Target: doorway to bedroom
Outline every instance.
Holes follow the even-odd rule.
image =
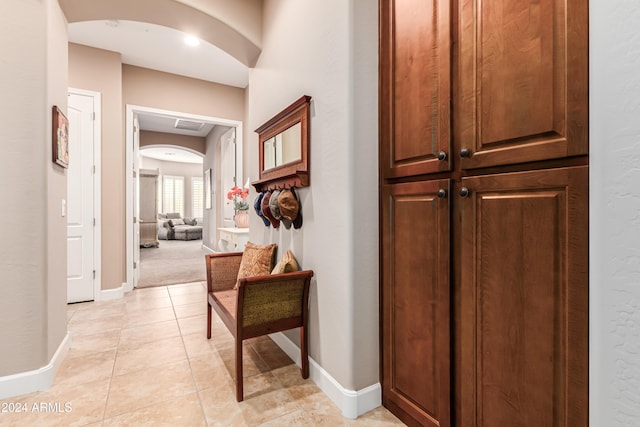
[[[217,194],[223,194],[222,188],[231,179],[234,185],[242,179],[242,123],[228,120],[135,106],[127,105],[127,164],[132,168],[127,177],[127,219],[127,254],[127,291],[137,287],[163,286],[171,284],[205,281],[204,254],[214,251],[217,246],[217,228],[224,226],[225,204]],[[233,148],[230,162],[223,161],[230,144]]]
[[[204,145],[204,138],[186,135],[170,135],[148,130],[141,130],[140,137],[138,188],[138,218],[140,234],[139,245],[139,274],[137,288],[205,281],[203,257],[206,252],[202,245],[202,235],[204,211],[204,188],[203,165],[204,156],[200,151],[199,145]],[[178,148],[185,145],[192,145],[195,149]]]

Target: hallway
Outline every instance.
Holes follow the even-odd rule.
[[[244,342],[245,401],[239,403],[235,401],[233,337],[214,313],[212,340],[206,340],[205,282],[171,286],[137,289],[119,300],[68,305],[68,328],[73,334],[72,347],[59,370],[53,387],[49,390],[1,401],[27,409],[21,413],[0,413],[0,424],[15,426],[83,425],[96,426],[164,425],[171,426],[295,426],[302,425],[325,426],[349,426],[356,425],[379,426],[404,425],[381,406],[356,420],[346,419],[324,393],[310,380],[303,380],[297,366],[267,336]],[[42,412],[32,409],[43,404],[48,404],[48,409]]]

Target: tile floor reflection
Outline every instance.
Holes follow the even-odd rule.
[[[68,305],[68,328],[72,333],[72,346],[57,374],[53,387],[46,391],[5,399],[0,402],[23,408],[26,412],[0,413],[0,426],[286,426],[394,426],[403,424],[384,408],[380,407],[354,420],[343,418],[339,409],[311,380],[302,380],[299,369],[287,355],[266,336],[244,342],[244,401],[239,403],[235,399],[233,338],[214,312],[212,340],[206,340],[206,282],[137,289],[119,300]]]

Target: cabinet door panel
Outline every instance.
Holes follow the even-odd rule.
[[[381,154],[384,178],[391,178],[450,170],[449,158],[438,160],[438,154],[445,151],[448,155],[450,138],[450,11],[449,1],[440,0],[380,0],[380,116]]]
[[[438,198],[437,193],[440,188],[448,192],[449,180],[416,183],[388,185],[383,188],[382,226],[383,258],[382,302],[383,345],[383,403],[408,424],[418,423],[428,426],[450,426],[450,328],[449,209],[447,197]]]
[[[587,166],[552,170],[464,178],[461,185],[471,190],[470,197],[458,199],[462,218],[461,273],[461,308],[460,317],[461,347],[460,376],[468,380],[460,382],[460,425],[486,427],[506,425],[564,427],[587,427],[588,317],[588,177]]]
[[[504,0],[488,1],[462,0],[458,27],[460,72],[456,90],[457,122],[456,138],[461,147],[471,150],[472,155],[462,159],[462,168],[475,168],[558,158],[587,153],[588,147],[588,73],[588,21],[586,0],[541,0],[536,2]]]

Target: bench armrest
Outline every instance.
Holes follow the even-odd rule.
[[[205,255],[206,270],[207,276],[207,286],[208,292],[233,289],[237,280],[237,276],[242,256],[242,252],[210,254]]]
[[[238,300],[237,313],[238,319],[242,319],[242,326],[245,327],[263,324],[283,319],[287,319],[305,316],[308,304],[308,296],[310,281],[314,271],[308,270],[296,272],[265,276],[249,277],[238,280]]]

